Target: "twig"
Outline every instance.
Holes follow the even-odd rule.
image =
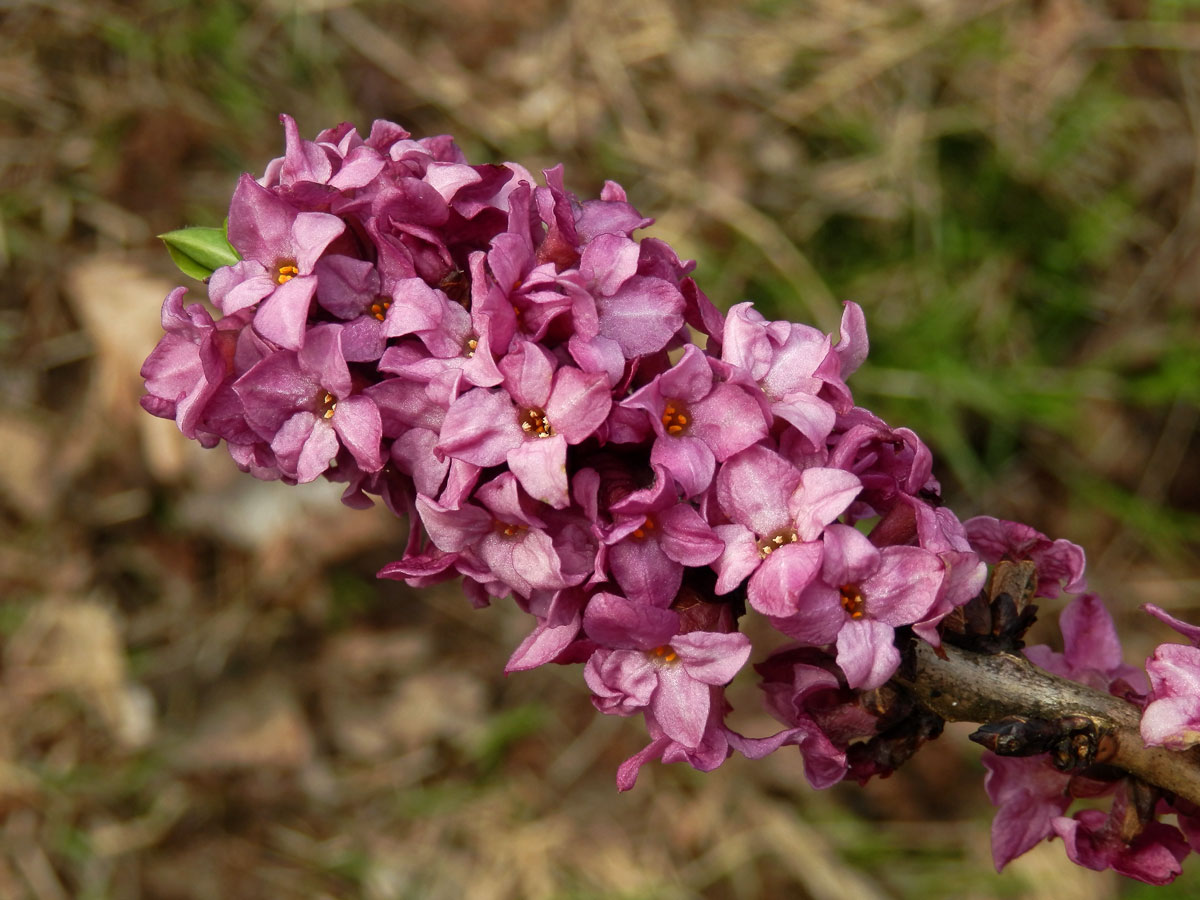
[[[1140,711],[1132,703],[1042,670],[1020,656],[1007,653],[982,654],[944,645],[945,659],[927,643],[916,642],[916,675],[912,680],[896,679],[910,689],[924,706],[949,721],[992,722],[1014,715],[1053,720],[1071,716],[1086,716],[1094,721],[1098,732],[1111,736],[1116,748],[1105,762],[1200,806],[1200,749],[1181,752],[1145,746],[1139,733]]]

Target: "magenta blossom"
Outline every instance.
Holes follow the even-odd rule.
[[[808,439],[812,447],[822,447],[834,427],[836,411],[847,412],[852,406],[850,394],[841,376],[841,358],[835,353],[829,336],[812,327],[783,321],[769,322],[747,302],[736,305],[729,312],[725,321],[721,358],[742,370],[761,388],[769,403],[772,413],[791,424]]]
[[[937,555],[917,547],[874,547],[866,537],[851,526],[829,525],[822,538],[823,550],[820,575],[799,594],[796,613],[775,622],[778,629],[814,647],[836,642],[838,667],[845,673],[849,688],[873,689],[887,681],[899,666],[900,656],[893,642],[895,628],[926,620],[937,600],[946,567]]]
[[[672,738],[649,710],[646,711],[646,723],[652,742],[618,767],[617,788],[622,791],[634,788],[641,767],[651,760],[660,759],[665,763],[684,761],[699,771],[713,771],[736,750],[748,759],[759,759],[785,746],[797,746],[804,761],[805,776],[812,786],[819,789],[828,787],[840,780],[845,770],[845,759],[813,723],[805,721],[764,738],[752,738],[744,736],[725,725],[724,718],[730,708],[720,687],[709,687],[711,698],[708,718],[699,744],[692,748]]]
[[[266,357],[238,379],[233,387],[245,408],[246,421],[264,441],[269,443],[283,471],[300,482],[309,482],[328,469],[340,446],[347,448],[363,471],[380,470],[384,462],[381,450],[382,428],[379,410],[370,398],[357,391],[341,350],[341,326],[330,324],[311,329],[301,351],[281,350]]]
[[[946,568],[937,602],[924,620],[913,625],[914,632],[934,646],[941,645],[937,625],[949,612],[973,599],[984,587],[987,577],[987,567],[977,553],[971,548],[962,524],[951,510],[944,507],[934,507],[916,498],[906,497],[903,504],[911,510],[918,546],[937,554]],[[871,542],[878,545],[884,543],[879,529],[871,532]],[[903,514],[901,505],[892,509]]]
[[[678,363],[622,402],[623,407],[644,410],[657,437],[651,448],[651,461],[669,471],[687,497],[694,497],[708,488],[712,481],[716,465],[766,437],[769,424],[756,397],[744,387],[718,380],[709,361],[696,345],[688,345]]]
[[[1143,739],[1149,746],[1165,746],[1174,750],[1185,750],[1200,743],[1200,647],[1169,643],[1159,645],[1146,665],[1151,687],[1150,700],[1143,713],[1140,728]]]
[[[243,262],[215,271],[210,282],[210,298],[226,315],[259,304],[254,317],[254,327],[264,337],[285,349],[296,350],[302,345],[311,304],[317,288],[316,263],[333,240],[344,231],[344,223],[338,217],[324,213],[299,211],[260,185],[248,174],[240,178],[230,209],[229,240],[243,256]]]
[[[649,741],[618,769],[618,788],[628,789],[651,759],[714,770],[735,751],[753,759],[796,745],[811,785],[888,776],[945,725],[895,676],[914,635],[938,647],[951,610],[956,649],[983,653],[1021,646],[1036,606],[1018,613],[985,590],[988,563],[1027,559],[1036,565],[1041,597],[1083,588],[1083,551],[1022,525],[981,517],[962,523],[942,502],[930,450],[916,434],[855,405],[846,379],[864,362],[868,344],[862,310],[846,303],[837,335],[796,323],[769,321],[744,302],[723,315],[690,276],[694,267],[660,239],[632,236],[650,224],[611,181],[591,200],[567,192],[561,166],[546,170],[542,183],[516,162],[473,166],[449,136],[415,139],[397,124],[377,120],[365,136],[345,122],[306,141],[283,116],[285,151],[260,178],[241,177],[229,210],[228,251],[215,228],[193,233],[196,262],[240,260],[210,273],[208,296],[220,318],[173,291],[162,308],[164,336],[144,366],[146,408],[210,447],[223,439],[236,465],[260,478],[339,481],[346,505],[365,508],[375,496],[411,525],[398,559],[378,572],[418,588],[459,578],[466,600],[480,608],[506,596],[532,620],[505,670],[578,663],[599,711],[642,719]],[[1062,836],[1071,860],[1158,883],[1171,879],[1189,843],[1200,846],[1200,809],[1169,792],[1119,793],[1110,815],[1092,809],[1067,818],[1071,801],[1118,791],[1111,763],[1066,775],[1044,758],[988,758],[988,792],[999,807],[992,831],[998,866],[1045,837]],[[1123,662],[1112,621],[1090,595],[1073,602],[1063,614],[1064,652],[1033,646],[1027,656],[1049,670],[1145,706],[1144,741],[1173,748],[1200,744],[1200,630],[1150,608],[1194,645],[1164,645],[1147,664],[1150,682]],[[778,649],[756,667],[780,732],[755,738],[730,729],[725,685],[747,666],[752,638],[770,643],[772,630],[803,643]],[[1180,831],[1155,820],[1176,814]]]
[[[711,696],[709,687],[727,684],[746,662],[750,652],[750,640],[742,633],[693,632],[679,635],[679,615],[673,611],[636,603],[614,594],[600,593],[590,599],[584,617],[584,628],[589,636],[603,647],[595,652],[585,668],[585,678],[594,695],[594,703],[601,712],[626,716],[647,708],[669,738],[690,749],[700,745],[709,715]]]
[[[1060,655],[1045,645],[1037,645],[1026,648],[1024,654],[1031,662],[1052,673],[1118,696],[1128,697],[1146,692],[1147,684],[1145,676],[1139,668],[1124,663],[1121,646],[1111,615],[1096,595],[1086,594],[1074,599],[1060,614],[1059,624],[1063,637],[1064,649]]]
[[[582,627],[582,613],[587,600],[586,592],[580,588],[569,588],[553,592],[535,591],[528,600],[528,610],[537,618],[537,625],[512,654],[505,668],[506,673],[531,669],[555,660],[574,642]]]
[[[1117,794],[1110,814],[1096,809],[1081,810],[1072,818],[1060,816],[1052,821],[1054,832],[1063,839],[1068,857],[1077,864],[1098,871],[1110,868],[1117,872],[1151,884],[1161,885],[1169,883],[1182,871],[1181,863],[1191,849],[1181,832],[1175,827],[1156,821],[1145,822],[1134,834],[1129,834],[1128,802],[1125,789],[1123,785]]]
[[[186,289],[181,287],[172,291],[164,301],[161,317],[164,334],[141,368],[141,376],[145,379],[147,394],[140,399],[142,407],[156,416],[175,419],[180,431],[188,438],[197,439],[202,428],[205,410],[231,370],[234,344],[246,321],[237,317],[226,317],[216,324],[202,304],[182,305]]]
[[[606,417],[612,401],[607,381],[601,373],[588,373],[571,366],[555,367],[554,357],[533,343],[523,342],[501,362],[505,390],[471,389],[449,407],[436,451],[483,468],[506,463],[529,495],[558,509],[569,504],[566,464],[567,447],[581,442],[593,434]]]
[[[1147,705],[1141,721],[1141,734],[1147,745],[1183,750],[1200,743],[1200,628],[1176,618],[1154,604],[1145,604],[1142,608],[1171,627],[1189,640],[1190,645],[1160,644],[1145,665],[1151,687]]]
[[[997,809],[991,825],[992,856],[997,871],[1001,870],[1013,859],[1023,854],[1052,833],[1054,820],[1065,812],[1074,799],[1070,791],[1071,777],[1054,769],[1041,757],[999,757],[989,752],[983,754],[982,762],[989,772],[985,779],[985,788],[992,803]]]
[[[392,342],[380,363],[381,370],[398,373],[418,381],[432,381],[461,374],[468,384],[481,387],[491,387],[500,384],[503,378],[495,363],[491,348],[490,317],[473,312],[469,313],[459,304],[450,300],[443,290],[431,287],[418,277],[397,280],[380,324],[382,337],[396,339],[412,334],[418,341]]]
[[[319,203],[328,202],[339,192],[362,188],[377,179],[386,164],[380,150],[366,144],[349,122],[323,132],[313,142],[301,139],[294,118],[285,114],[280,116],[285,132],[285,155],[270,162],[259,184],[275,189],[295,202]]]
[[[685,566],[701,567],[714,562],[724,549],[724,542],[693,506],[677,497],[673,481],[663,467],[657,466],[653,486],[629,494],[609,507],[613,522],[602,539],[608,550],[603,560],[629,599],[663,607],[670,605],[680,590]]]
[[[932,473],[932,453],[914,432],[906,428],[893,428],[868,410],[855,407],[846,413],[839,416],[824,465],[845,469],[857,475],[863,483],[862,493],[848,514],[851,522],[884,514],[900,501],[919,495],[938,495],[940,488]]]
[[[484,584],[494,581],[505,586],[500,595],[510,590],[527,598],[535,591],[556,591],[579,584],[585,579],[584,561],[574,547],[580,529],[557,528],[521,490],[513,474],[505,472],[474,490],[474,497],[480,505],[470,503],[455,507],[445,506],[423,496],[416,497],[416,508],[430,539],[439,550],[478,561],[490,577],[473,579]]]
[[[1086,588],[1084,551],[1077,545],[1062,539],[1052,541],[1041,533],[1026,525],[985,516],[979,516],[963,522],[971,545],[987,563],[994,564],[1002,559],[1018,561],[1031,560],[1037,565],[1038,583],[1036,595],[1053,599],[1059,595],[1060,589],[1070,593],[1078,593]]]
[[[820,567],[822,545],[816,542],[825,526],[836,519],[850,504],[862,486],[856,476],[840,469],[813,467],[802,471],[778,454],[761,445],[750,447],[727,461],[716,478],[717,502],[733,524],[719,525],[715,529],[725,543],[725,550],[713,566],[718,575],[716,593],[728,593],[749,576],[748,597],[751,607],[764,614],[783,617],[800,611],[800,594],[811,582]]]
[[[639,273],[639,265],[646,247],[621,234],[602,234],[592,240],[581,255],[579,273],[595,302],[596,330],[599,336],[615,343],[627,359],[648,355],[663,349],[683,324],[684,299],[674,280]]]

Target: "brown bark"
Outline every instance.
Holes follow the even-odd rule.
[[[945,659],[924,641],[916,641],[916,674],[912,680],[896,679],[914,693],[922,704],[948,721],[991,722],[1014,715],[1052,720],[1070,716],[1086,716],[1094,722],[1098,732],[1116,742],[1107,763],[1200,806],[1200,748],[1182,752],[1144,746],[1139,733],[1140,710],[1129,702],[1044,671],[1020,656],[1008,653],[982,654],[944,645]]]

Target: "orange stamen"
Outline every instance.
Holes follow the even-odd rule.
[[[774,551],[787,544],[796,542],[798,538],[796,531],[789,527],[784,527],[758,540],[757,545],[760,557],[764,559]]]
[[[539,408],[528,408],[522,414],[520,420],[520,426],[523,432],[530,437],[547,438],[553,435],[554,431],[545,411]]]
[[[666,401],[661,421],[667,433],[672,436],[679,436],[687,432],[691,422],[690,409],[681,401],[674,399]]]
[[[847,584],[840,587],[841,602],[843,607],[853,620],[860,620],[865,616],[864,601],[857,586],[852,584]]]
[[[678,659],[678,654],[668,645],[661,645],[648,652],[655,661],[665,663],[675,663]]]
[[[290,260],[282,260],[277,265],[276,283],[281,285],[289,281],[301,273],[294,261]]]

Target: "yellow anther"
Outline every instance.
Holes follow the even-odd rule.
[[[333,417],[337,405],[335,396],[329,392],[325,392],[321,402],[324,409],[321,417],[327,420]]]
[[[649,651],[649,654],[657,661],[665,663],[672,663],[678,660],[678,654],[668,645],[662,645]]]
[[[686,432],[691,422],[690,411],[683,402],[676,399],[666,401],[661,421],[667,433],[672,436],[678,436]]]
[[[537,408],[528,408],[522,414],[520,420],[520,426],[523,432],[532,437],[547,438],[554,434],[553,428],[544,410]]]
[[[864,601],[857,586],[852,584],[847,584],[840,587],[841,602],[843,607],[853,620],[860,620],[865,616]]]
[[[281,261],[278,266],[276,282],[281,285],[299,275],[300,271],[294,262],[288,261]]]
[[[798,536],[794,529],[789,527],[784,527],[773,532],[757,541],[757,547],[760,557],[764,559],[776,549],[798,540]]]
[[[387,312],[390,308],[391,304],[391,300],[384,298],[378,298],[369,308],[370,315],[380,322],[384,321]]]
[[[655,521],[650,517],[646,517],[642,525],[632,532],[632,537],[638,540],[644,539],[648,534],[656,529]]]

